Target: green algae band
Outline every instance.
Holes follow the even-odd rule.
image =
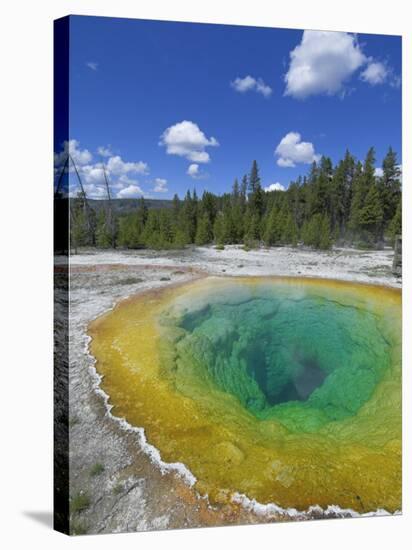
[[[103,389],[109,394],[114,414],[126,418],[132,425],[144,427],[149,441],[159,449],[164,461],[184,463],[197,478],[196,489],[216,502],[228,500],[237,492],[260,502],[304,510],[313,505],[336,505],[363,513],[383,509],[393,512],[401,507],[401,370],[400,357],[401,303],[400,292],[392,289],[322,280],[273,278],[208,278],[185,286],[145,294],[125,301],[90,325],[91,349],[97,360],[97,370],[104,374]]]

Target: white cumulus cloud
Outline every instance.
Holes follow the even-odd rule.
[[[214,147],[219,145],[218,141],[213,137],[207,138],[196,123],[184,119],[183,121],[175,124],[166,129],[161,136],[159,145],[166,147],[167,154],[181,156],[194,163],[206,163],[210,161],[209,153],[205,149],[208,147]]]
[[[285,135],[277,146],[274,153],[278,157],[277,164],[282,167],[293,167],[297,164],[309,164],[320,159],[320,155],[315,154],[315,149],[312,143],[302,141],[301,136],[298,132],[290,132]]]
[[[108,157],[113,156],[113,153],[110,146],[104,147],[106,146],[100,146],[99,148],[98,146],[97,152],[100,156],[104,157]]]
[[[355,35],[343,32],[316,31],[306,30],[303,34],[301,42],[290,53],[290,63],[288,71],[285,76],[286,87],[285,94],[300,99],[304,99],[310,95],[321,94],[333,95],[342,91],[344,84],[358,68],[364,65],[367,59],[356,39]]]
[[[108,198],[103,169],[104,167],[109,183],[110,191],[117,196],[122,197],[140,195],[144,194],[137,181],[132,176],[137,174],[146,175],[149,171],[148,164],[141,161],[133,162],[124,161],[119,155],[113,155],[110,147],[100,147],[96,150],[100,156],[106,160],[95,160],[92,153],[87,149],[82,149],[78,140],[74,139],[63,143],[62,150],[54,154],[56,185],[69,154],[73,160],[74,164],[70,161],[66,170],[69,174],[69,196],[76,196],[80,190],[80,186],[75,169],[76,167],[87,196],[94,199]]]
[[[98,185],[104,183],[103,178],[104,178],[103,169],[101,164],[91,164],[80,167],[80,171],[82,179],[88,184]]]
[[[63,166],[67,159],[67,156],[70,155],[76,164],[80,166],[89,164],[93,157],[92,153],[88,150],[79,148],[80,143],[76,139],[72,139],[68,141],[64,141],[62,149],[59,153],[55,153],[54,158],[54,162],[56,167]]]
[[[120,198],[134,198],[142,196],[144,194],[142,190],[139,185],[135,184],[131,184],[117,192],[117,197]]]
[[[159,193],[163,193],[168,191],[167,184],[167,180],[163,178],[156,178],[154,184],[155,182],[154,192]]]
[[[368,83],[373,86],[377,85],[382,84],[388,79],[390,73],[388,69],[385,64],[381,62],[374,61],[369,63],[365,70],[360,74],[360,79],[363,81]]]
[[[281,183],[277,182],[275,183],[273,183],[264,188],[264,191],[268,192],[275,191],[285,191],[285,188]]]
[[[250,91],[255,91],[261,94],[265,97],[269,97],[272,93],[271,87],[264,82],[262,78],[255,78],[247,74],[244,78],[238,77],[230,83],[233,88],[238,92],[243,93]]]
[[[148,165],[142,161],[136,162],[126,162],[118,155],[109,158],[107,162],[107,168],[109,172],[115,175],[119,175],[131,173],[131,172],[143,174],[148,174]]]
[[[195,178],[199,175],[199,165],[195,163],[191,164],[190,164],[187,170],[187,174],[192,177]]]
[[[107,199],[107,191],[105,187],[104,186],[91,183],[90,184],[86,183],[84,185],[85,192],[87,196],[88,197],[94,199]],[[74,197],[78,193],[73,193]]]

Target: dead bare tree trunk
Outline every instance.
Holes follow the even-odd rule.
[[[115,226],[113,212],[112,203],[109,184],[106,169],[104,164],[102,161],[102,165],[108,200],[107,218],[106,221],[111,237],[111,244],[114,249],[116,244],[115,241]]]
[[[83,201],[84,215],[85,216],[87,232],[92,242],[91,244],[94,245],[94,237],[93,230],[91,222],[90,207],[84,187],[78,170],[73,158],[70,154],[69,156],[71,161],[73,165],[80,187]]]

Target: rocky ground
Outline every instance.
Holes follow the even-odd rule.
[[[219,275],[279,275],[321,277],[388,285],[398,287],[402,286],[400,280],[392,274],[393,249],[389,248],[378,251],[338,248],[324,252],[307,249],[297,249],[285,247],[245,251],[241,246],[231,245],[222,250],[218,250],[213,247],[191,248],[179,251],[153,251],[149,250],[133,251],[111,251],[105,252],[87,251],[72,258],[72,265],[91,265],[120,264],[132,266],[140,266],[187,267],[200,270],[208,274]]]
[[[262,516],[258,509],[250,510],[239,504],[211,507],[206,499],[201,498],[174,472],[162,472],[159,468],[141,448],[137,433],[123,429],[108,413],[104,400],[98,392],[92,359],[87,353],[87,324],[125,297],[150,289],[181,283],[209,274],[225,276],[248,275],[279,275],[325,277],[400,287],[402,282],[391,274],[393,251],[389,249],[378,251],[357,251],[350,249],[340,249],[324,252],[285,248],[245,251],[235,245],[220,251],[213,248],[193,248],[182,251],[118,251],[98,252],[90,250],[71,257],[70,278],[69,397],[71,529],[74,534],[117,532],[248,523],[285,520],[285,515],[273,511]],[[340,515],[332,511],[328,515]]]

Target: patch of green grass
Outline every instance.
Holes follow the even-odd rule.
[[[83,522],[74,520],[76,521],[72,521],[70,527],[70,531],[71,535],[82,535],[87,534],[87,533],[89,529],[87,524]]]
[[[79,513],[87,509],[90,505],[91,504],[90,499],[87,493],[79,492],[72,499],[70,505],[71,513],[76,514],[74,513]]]
[[[90,475],[93,477],[99,475],[103,472],[105,468],[104,468],[103,464],[99,463],[95,463],[92,467],[90,471]]]
[[[223,244],[217,244],[215,247],[216,250],[224,250],[225,248]]]
[[[372,250],[375,248],[374,245],[368,242],[364,241],[358,241],[354,243],[355,248],[356,248],[359,250]]]
[[[74,416],[72,417],[70,417],[69,422],[69,427],[72,427],[79,423],[79,421],[78,417]]]
[[[134,277],[129,277],[119,281],[118,284],[124,285],[128,285],[142,283],[143,281],[143,279]]]
[[[122,493],[123,489],[123,485],[120,483],[118,483],[113,489],[112,491],[114,495],[118,495]]]
[[[243,249],[245,251],[249,251],[253,249],[257,249],[261,246],[259,246],[259,241],[254,239],[245,239]]]

